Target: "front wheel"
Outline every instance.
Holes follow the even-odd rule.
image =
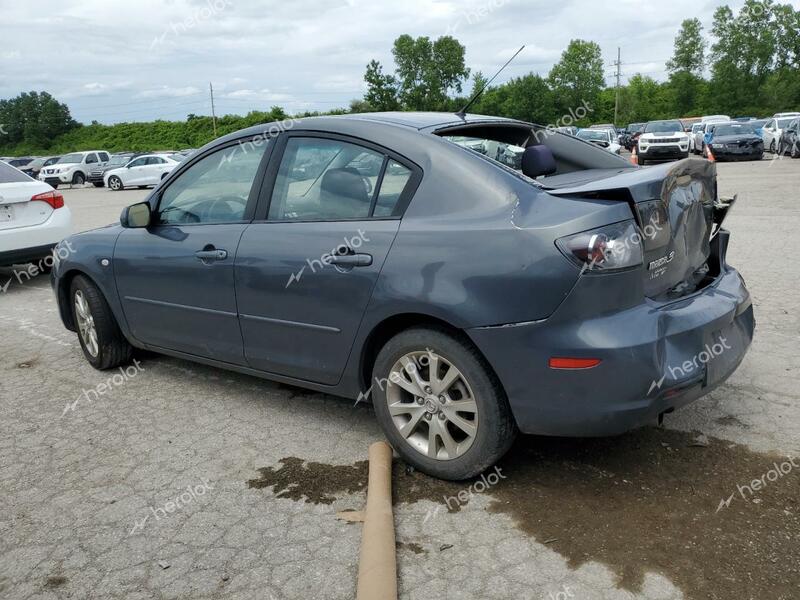
[[[113,176],[109,178],[108,183],[109,188],[113,191],[119,191],[123,189],[123,185],[121,180],[118,176]]]
[[[117,367],[130,361],[133,354],[133,348],[124,337],[108,304],[100,291],[93,282],[83,276],[78,276],[72,281],[70,292],[74,323],[78,332],[79,341],[85,357],[94,368],[101,370]]]
[[[776,145],[775,140],[773,140],[770,142],[769,151],[770,153],[775,154],[776,152]]]
[[[85,178],[84,174],[80,172],[76,172],[73,176],[72,181],[72,185],[83,186],[85,183]]]
[[[472,345],[440,329],[428,328],[414,328],[396,335],[380,350],[373,370],[372,397],[377,419],[390,443],[406,462],[429,475],[448,480],[462,480],[478,475],[499,460],[507,451],[516,436],[517,428],[501,384],[481,355]]]

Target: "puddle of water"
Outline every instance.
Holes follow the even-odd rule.
[[[619,587],[639,592],[646,572],[660,572],[681,589],[689,600],[747,598],[794,599],[800,596],[800,457],[788,473],[775,474],[788,458],[757,453],[739,445],[709,437],[706,445],[694,445],[695,434],[646,428],[617,438],[579,440],[521,437],[499,466],[504,478],[487,492],[493,498],[488,511],[512,516],[519,529],[563,555],[574,570],[585,562],[602,562],[617,574]],[[330,504],[338,496],[365,491],[367,480],[367,461],[343,467],[286,458],[279,467],[259,469],[260,477],[247,483],[252,488],[272,487],[275,495],[305,502]],[[443,482],[412,471],[396,460],[393,469],[393,503],[411,503],[424,499],[442,503],[471,484]],[[753,487],[753,480],[764,478],[763,486],[751,494],[745,486]],[[461,505],[454,503],[445,509],[455,513]]]

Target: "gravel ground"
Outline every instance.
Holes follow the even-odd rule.
[[[83,358],[76,337],[62,327],[46,276],[20,284],[14,279],[0,298],[0,500],[0,598],[177,598],[318,599],[354,597],[361,526],[336,519],[337,511],[364,507],[367,445],[382,437],[369,406],[151,354],[117,377],[93,370]],[[437,482],[396,464],[394,485],[400,596],[405,599],[507,598],[546,599],[796,598],[800,587],[800,467],[800,428],[797,284],[800,268],[793,258],[800,236],[800,160],[769,160],[719,165],[721,193],[740,195],[727,224],[733,235],[728,261],[739,268],[753,295],[758,324],[754,345],[737,373],[714,393],[667,418],[664,429],[647,428],[615,439],[580,441],[521,438],[493,477],[460,485]],[[146,190],[63,189],[77,232],[117,220],[121,207],[145,197]],[[0,288],[14,273],[2,270]]]

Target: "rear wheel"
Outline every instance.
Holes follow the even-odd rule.
[[[121,179],[117,176],[111,176],[108,181],[109,188],[113,191],[119,191],[123,189],[123,185]]]
[[[378,421],[391,444],[407,463],[432,476],[452,480],[466,479],[479,474],[502,457],[513,442],[517,429],[502,386],[483,358],[474,347],[442,330],[431,328],[414,328],[396,335],[380,351],[373,370],[373,402]]]
[[[776,145],[775,140],[770,141],[769,152],[775,154],[776,152]]]
[[[73,175],[72,182],[73,185],[82,186],[85,184],[85,178],[84,174],[80,172],[77,172]]]
[[[96,369],[103,370],[116,367],[131,361],[133,349],[124,337],[118,326],[116,320],[100,290],[85,276],[78,276],[71,282],[70,297],[74,319],[81,347],[88,362]]]
[[[790,153],[791,158],[796,159],[796,158],[800,158],[800,149],[797,142],[794,142],[791,148]]]

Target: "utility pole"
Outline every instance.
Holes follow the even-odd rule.
[[[619,99],[620,88],[621,66],[621,50],[618,46],[618,54],[617,61],[614,63],[617,69],[616,72],[616,84],[615,103],[614,122],[615,127],[618,121]]]
[[[217,137],[217,128],[215,110],[213,91],[213,87],[211,82],[209,83],[210,93],[211,105],[212,115],[212,119],[214,136]]]

